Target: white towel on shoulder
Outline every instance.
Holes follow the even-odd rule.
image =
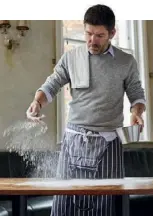
[[[88,88],[89,86],[89,56],[88,51],[86,43],[85,45],[80,46],[67,52],[68,69],[71,81],[71,88]]]

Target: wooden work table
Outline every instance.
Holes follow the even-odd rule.
[[[89,180],[88,179],[68,180],[42,179],[44,178],[0,178],[0,195],[15,195],[18,197],[17,202],[19,202],[14,205],[14,209],[18,206],[19,211],[13,210],[15,216],[23,216],[27,215],[27,203],[26,196],[29,195],[88,195],[123,195],[123,216],[129,216],[129,194],[153,194],[153,178],[135,178],[113,179]]]

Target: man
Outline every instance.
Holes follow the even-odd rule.
[[[122,155],[122,145],[116,134],[116,128],[123,126],[123,103],[124,93],[126,92],[131,104],[131,124],[139,124],[143,126],[142,114],[145,109],[145,101],[144,90],[142,89],[136,62],[133,56],[122,51],[111,45],[111,40],[115,34],[115,16],[112,10],[108,7],[104,5],[96,5],[89,8],[84,15],[84,24],[86,44],[63,54],[56,66],[53,74],[47,78],[46,82],[37,91],[34,99],[27,111],[27,117],[35,121],[41,120],[40,109],[50,103],[64,85],[70,83],[72,99],[70,103],[70,108],[67,127],[63,139],[59,160],[57,174],[57,178],[67,179],[70,178],[98,179],[105,178],[124,178]],[[112,216],[112,212],[114,200],[112,196],[75,196],[55,196],[52,211],[52,216],[66,216],[77,215]]]

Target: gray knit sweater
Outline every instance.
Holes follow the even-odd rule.
[[[122,51],[113,46],[114,56],[109,53],[98,55],[89,55],[90,81],[89,88],[71,88],[72,101],[70,103],[70,109],[69,111],[68,122],[79,125],[83,126],[85,128],[99,132],[104,131],[112,131],[119,127],[123,125],[123,105],[124,93],[126,93],[129,99],[130,103],[132,103],[136,100],[141,99],[145,100],[144,91],[141,85],[139,78],[139,74],[136,61],[133,56]],[[44,91],[49,101],[55,97],[60,89],[66,84],[71,82],[69,74],[69,70],[67,60],[67,52],[61,58],[54,70],[54,73],[49,76],[39,90]]]

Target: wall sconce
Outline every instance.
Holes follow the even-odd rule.
[[[20,45],[20,40],[24,37],[25,37],[28,30],[29,30],[28,21],[24,20],[21,20],[17,21],[16,26],[16,32],[17,30],[16,38],[12,37],[10,33],[11,24],[10,23],[8,20],[1,20],[0,23],[0,29],[2,36],[3,34],[4,40],[4,46],[8,49],[13,49],[11,48],[16,47]]]

